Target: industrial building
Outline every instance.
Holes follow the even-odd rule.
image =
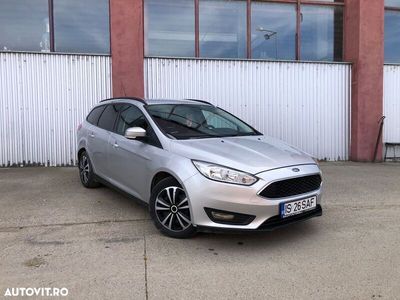
[[[195,98],[207,100],[237,115],[265,134],[281,139],[321,159],[367,161],[382,160],[384,143],[400,143],[400,0],[193,0],[0,0],[0,166],[37,165],[74,165],[76,161],[76,129],[94,104],[104,98],[126,96],[137,96],[149,98]],[[379,133],[382,116],[385,116],[382,138]]]

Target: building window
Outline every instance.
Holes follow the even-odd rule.
[[[199,37],[200,57],[221,58],[246,58],[246,48],[247,44],[246,39],[246,19],[247,15],[246,10],[246,1],[218,0],[202,0],[199,4]]]
[[[271,59],[292,60],[296,59],[296,4],[256,2],[253,2],[251,6],[251,57],[255,59]]]
[[[193,0],[145,0],[145,52],[146,56],[170,56],[191,57],[195,57],[195,8]]]
[[[146,56],[204,57],[211,58],[245,58],[279,60],[342,61],[343,52],[343,0],[194,0],[145,0],[145,31],[146,43],[145,52]]]
[[[393,63],[400,64],[400,0],[385,0],[385,33],[384,37],[385,59],[385,63]]]
[[[321,61],[342,61],[343,46],[342,48],[343,34],[343,8],[339,6],[337,7],[307,5],[303,5],[301,9],[301,47],[300,54],[302,60]]]
[[[400,0],[385,0],[385,6],[389,8],[391,7],[392,8],[400,8]]]
[[[49,17],[48,8],[48,0],[38,0],[34,1],[30,0],[1,0],[0,5],[0,51],[50,51]]]
[[[110,53],[109,6],[109,0],[17,0],[0,0],[0,51],[30,51],[53,52],[82,53],[91,53],[106,54]]]
[[[54,18],[54,32],[55,52],[83,53],[110,53],[110,48],[109,42],[110,38],[109,22],[108,0],[53,0]]]

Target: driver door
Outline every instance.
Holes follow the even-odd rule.
[[[155,135],[141,110],[135,106],[127,104],[122,108],[117,121],[115,132],[111,134],[109,141],[109,152],[108,160],[111,179],[112,183],[118,187],[140,199],[143,200],[144,191],[148,187],[149,177],[149,164],[153,155],[155,148],[153,141]],[[131,127],[141,127],[147,131],[147,136],[143,138],[131,139],[124,138],[125,130]],[[158,148],[156,150],[162,150]]]

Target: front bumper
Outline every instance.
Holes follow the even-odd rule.
[[[244,186],[217,182],[208,179],[199,173],[191,177],[183,183],[191,204],[192,223],[200,230],[207,231],[232,230],[236,231],[259,230],[270,230],[282,226],[313,217],[318,216],[322,214],[321,201],[322,185],[320,189],[309,193],[278,199],[268,199],[258,195],[259,192],[272,182],[297,177],[320,173],[319,167],[314,164],[307,165],[293,166],[271,170],[257,174],[259,180],[251,186]],[[317,208],[311,211],[305,212],[299,215],[282,220],[279,216],[279,205],[283,202],[292,201],[307,198],[313,196],[317,196]],[[204,209],[206,207],[226,211],[255,216],[254,220],[248,225],[236,225],[216,223],[211,220]],[[293,173],[294,166],[301,171]]]
[[[251,231],[270,231],[296,223],[310,219],[314,217],[322,216],[322,209],[321,205],[317,205],[316,209],[302,213],[302,214],[297,215],[283,219],[279,215],[270,218],[262,224],[256,229],[243,229],[223,228],[217,227],[219,228],[204,226],[197,226],[197,230],[200,232],[214,232],[245,233]]]

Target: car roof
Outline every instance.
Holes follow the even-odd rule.
[[[205,104],[210,105],[212,104],[208,102],[203,100],[191,99],[179,99],[181,100],[175,99],[147,99],[149,100],[145,100],[148,105],[163,104],[191,104],[203,105]]]
[[[205,105],[213,105],[209,102],[204,100],[192,99],[179,99],[181,100],[175,99],[144,99],[136,97],[117,97],[113,98],[107,99],[101,101],[101,104],[108,104],[114,102],[129,102],[131,101],[143,103],[145,105],[167,104],[184,104]]]

